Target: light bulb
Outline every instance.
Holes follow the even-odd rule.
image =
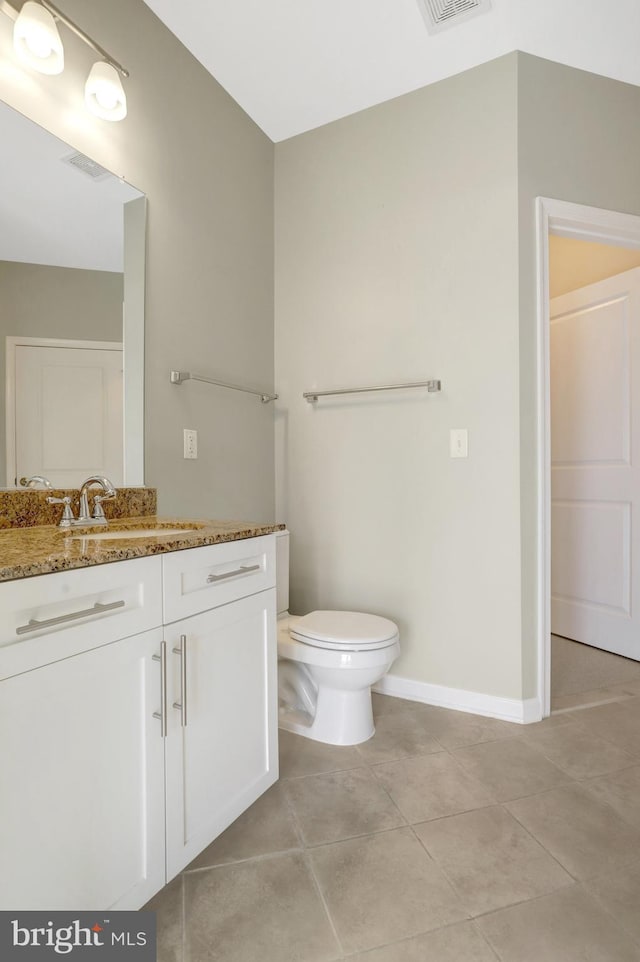
[[[97,116],[105,120],[116,121],[123,119],[127,115],[126,96],[119,75],[113,66],[105,62],[96,62],[89,73],[85,88],[85,102],[88,109]]]
[[[26,0],[14,24],[13,40],[16,53],[21,60],[38,71],[50,75],[61,73],[64,67],[64,51],[54,18],[51,13],[34,0]]]

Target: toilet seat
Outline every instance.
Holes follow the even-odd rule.
[[[358,612],[344,611],[324,611],[313,611],[297,620],[288,627],[291,638],[310,647],[340,651],[370,651],[391,647],[398,639],[398,628],[394,623],[383,617]]]

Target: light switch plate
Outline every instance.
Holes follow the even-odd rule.
[[[184,429],[184,453],[183,455],[184,459],[197,459],[197,430],[191,429]]]
[[[468,433],[467,429],[450,429],[450,458],[468,458]]]

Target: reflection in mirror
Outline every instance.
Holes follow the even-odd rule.
[[[78,487],[90,474],[106,475],[117,485],[143,485],[143,391],[145,203],[144,195],[0,101],[0,371],[0,476],[10,488],[34,475],[47,477],[55,487]]]

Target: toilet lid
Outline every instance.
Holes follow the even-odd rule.
[[[398,638],[398,628],[393,622],[385,618],[365,613],[345,611],[314,611],[300,618],[290,628],[290,635],[296,640],[316,647],[338,649],[356,649],[371,650],[385,647],[393,643]]]

